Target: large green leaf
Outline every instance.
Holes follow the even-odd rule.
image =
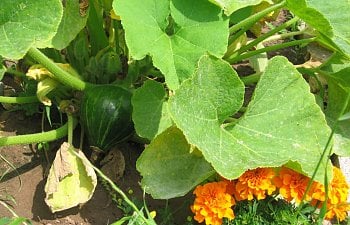
[[[340,71],[349,67],[350,67],[350,59],[344,58],[343,55],[338,54],[340,53],[334,53],[327,61],[323,63],[321,69],[325,71],[327,71],[328,74],[332,74]]]
[[[347,25],[350,24],[350,2],[347,0],[330,1],[324,0],[287,0],[287,5],[288,9],[324,35],[327,37],[321,40],[325,42],[332,41],[338,48],[349,56],[350,56],[350,27]]]
[[[234,101],[239,99],[234,91],[240,88],[238,83],[229,84],[229,79],[233,79],[232,73],[222,71],[218,74],[218,69],[224,66],[215,61],[205,58],[199,64],[199,68],[194,78],[183,84],[176,93],[176,95],[170,98],[169,106],[174,122],[184,133],[188,141],[199,149],[207,160],[212,164],[216,171],[226,178],[235,179],[248,169],[259,167],[271,167],[280,166],[286,163],[291,162],[301,164],[294,168],[307,174],[312,175],[330,134],[330,130],[323,114],[309,90],[308,85],[294,67],[285,57],[274,57],[269,63],[257,86],[252,99],[245,113],[235,126],[226,127],[221,123],[225,117],[229,115],[226,110],[228,106],[227,101]],[[324,158],[316,180],[322,181],[326,162]],[[227,82],[219,82],[223,79]]]
[[[79,0],[68,0],[70,1],[66,1],[66,4],[64,8],[64,12],[63,15],[60,25],[59,25],[57,33],[52,40],[52,43],[53,47],[60,50],[68,46],[70,42],[74,39],[81,30],[85,27],[88,16],[88,14],[84,15],[80,15],[80,9]]]
[[[160,199],[167,199],[182,196],[189,192],[193,188],[201,182],[215,173],[215,172],[209,163],[203,158],[198,150],[192,150],[181,131],[175,127],[171,127],[156,137],[146,149],[142,153],[137,162],[137,168],[143,177],[142,184],[146,189],[147,192],[151,194],[153,198]]]
[[[172,125],[172,122],[169,114],[166,100],[167,96],[164,88],[162,84],[152,80],[144,82],[143,86],[135,91],[132,98],[133,113],[132,117],[134,122],[136,131],[140,136],[151,140],[157,135],[161,133],[166,129]]]
[[[114,0],[113,7],[117,14],[121,16],[123,26],[126,33],[126,41],[130,51],[131,56],[139,60],[148,54],[152,56],[154,65],[165,75],[166,82],[169,88],[174,90],[177,89],[180,83],[192,75],[198,60],[202,55],[208,52],[218,57],[222,57],[226,51],[228,36],[228,19],[222,15],[222,11],[217,7],[207,1],[201,0],[194,0],[190,1],[184,0],[164,0],[160,1],[154,0],[146,0],[141,2],[137,0]]]
[[[63,8],[60,0],[15,0],[17,1],[9,0],[0,0],[0,55],[6,58],[15,59],[19,59],[23,57],[29,49],[31,47],[35,47],[42,48],[50,46],[50,42],[57,30],[63,13]]]
[[[208,1],[212,2],[220,7],[224,10],[225,14],[229,16],[230,15],[237,10],[248,6],[260,4],[263,0],[210,0]],[[272,3],[270,0],[264,0],[271,3]]]
[[[339,155],[346,156],[350,156],[350,120],[336,121],[342,116],[341,114],[344,108],[344,113],[349,112],[350,110],[350,103],[347,98],[350,93],[350,79],[349,75],[350,71],[350,67],[348,67],[338,71],[334,73],[329,74],[326,76],[328,87],[328,102],[327,107],[325,112],[329,123],[332,128],[337,124],[336,129],[334,152]]]

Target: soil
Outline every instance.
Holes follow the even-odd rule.
[[[113,201],[109,192],[100,184],[97,187],[91,200],[83,205],[67,210],[55,213],[51,213],[48,207],[44,201],[45,196],[44,189],[46,180],[45,176],[48,166],[46,162],[45,157],[33,151],[34,146],[26,145],[15,145],[0,148],[0,156],[12,164],[17,170],[12,169],[6,162],[0,159],[0,177],[5,174],[0,181],[0,200],[4,200],[10,196],[16,201],[16,204],[11,201],[6,201],[13,209],[17,215],[31,219],[34,225],[39,224],[51,225],[55,224],[72,225],[89,225],[87,224],[99,225],[110,224],[123,216],[123,211],[117,207],[117,203]],[[131,143],[126,143],[119,147],[124,156],[126,165],[124,175],[116,184],[135,202],[143,203],[143,192],[139,184],[141,179],[139,174],[135,169],[136,160],[144,147],[137,144]],[[0,107],[0,136],[6,136],[40,132],[41,120],[41,115],[37,114],[29,117],[25,116],[24,111],[9,112]],[[189,207],[192,195],[190,194],[182,198],[175,199],[168,202],[159,200],[154,200],[149,196],[146,195],[146,203],[150,211],[157,210],[157,218],[164,222],[162,213],[166,207],[171,210],[174,224],[185,224],[186,217],[191,214]],[[63,140],[61,140],[50,144],[50,149],[47,154],[50,161]],[[13,217],[8,209],[0,205],[0,217]]]

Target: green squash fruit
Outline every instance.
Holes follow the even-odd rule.
[[[132,114],[131,98],[132,94],[127,90],[121,87],[113,85],[96,85],[87,88],[81,101],[80,116],[81,123],[87,135],[90,146],[97,147],[103,151],[107,151],[116,144],[126,140],[133,133],[134,129],[131,116]]]

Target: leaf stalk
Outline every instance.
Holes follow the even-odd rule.
[[[285,1],[287,0],[283,0],[283,1],[277,4],[271,6],[251,16],[232,26],[229,30],[230,34],[232,34],[241,29],[245,27],[249,27],[250,24],[262,18],[266,15],[285,6],[287,2]]]
[[[32,96],[20,97],[16,97],[0,96],[0,103],[15,104],[21,104],[34,103],[39,102],[37,96]]]
[[[66,123],[66,124],[55,130],[53,130],[45,132],[32,134],[19,135],[15,136],[4,137],[0,137],[0,147],[3,146],[14,145],[23,144],[27,144],[41,142],[47,142],[56,140],[65,136],[68,134],[68,123]],[[78,123],[75,120],[73,126],[76,127],[74,126]]]
[[[297,45],[306,44],[307,44],[316,40],[316,37],[315,37],[313,38],[312,38],[297,40],[279,44],[259,49],[240,55],[236,56],[237,57],[230,58],[225,61],[227,61],[231,64],[238,62],[251,57],[258,54],[266,52],[275,51],[280,49]]]
[[[50,59],[38,49],[31,47],[27,53],[28,55],[41,64],[50,71],[54,75],[56,79],[65,85],[77,90],[84,90],[89,84],[72,75],[61,68]]]
[[[252,48],[262,41],[266,41],[266,39],[277,33],[282,30],[290,26],[299,20],[299,18],[298,17],[294,17],[294,18],[277,27],[262,35],[258,37],[254,40],[241,48],[237,51],[237,55],[239,55],[244,52]]]

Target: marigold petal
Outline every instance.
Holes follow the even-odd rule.
[[[199,222],[203,222],[204,220],[207,225],[211,224],[216,225],[216,224],[221,225],[223,217],[232,218],[234,217],[232,207],[236,203],[232,195],[227,192],[232,193],[232,189],[229,189],[229,182],[225,181],[221,181],[219,182],[213,182],[202,185],[197,186],[193,193],[194,193],[196,197],[194,203],[191,207],[192,212],[195,214],[194,219]]]

